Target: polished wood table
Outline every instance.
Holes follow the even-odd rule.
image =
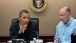
[[[53,42],[54,40],[54,34],[39,34],[39,39],[43,39],[43,41],[44,43],[49,42]],[[7,42],[9,40],[9,36],[0,36],[0,42]]]

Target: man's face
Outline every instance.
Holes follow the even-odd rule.
[[[60,10],[59,13],[60,18],[63,23],[67,23],[68,22],[70,18],[70,14],[68,13],[64,10]]]
[[[28,25],[30,17],[30,14],[24,13],[20,16],[22,17],[19,17],[20,23],[20,24],[27,25]]]

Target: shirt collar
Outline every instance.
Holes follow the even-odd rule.
[[[68,23],[66,23],[66,25],[70,24],[73,18],[74,17],[70,17],[70,19]]]
[[[20,21],[18,24],[18,29],[20,29]]]

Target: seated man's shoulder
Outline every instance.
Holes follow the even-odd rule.
[[[76,19],[73,19],[74,22],[76,22]]]
[[[33,21],[29,21],[29,24],[32,25],[37,25],[37,22]]]
[[[12,21],[12,25],[15,25],[19,24],[19,21]]]
[[[73,19],[72,24],[76,24],[76,19]]]

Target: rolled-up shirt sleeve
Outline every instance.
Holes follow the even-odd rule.
[[[76,24],[75,26],[73,35],[76,35]]]

